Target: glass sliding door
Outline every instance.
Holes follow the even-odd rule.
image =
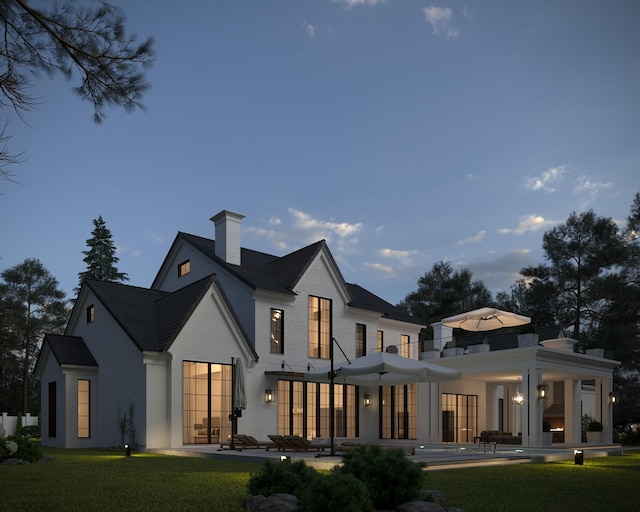
[[[202,362],[183,361],[183,444],[215,444],[230,440],[232,426],[229,417],[231,412],[232,368],[231,364],[222,364]]]
[[[442,395],[442,431],[443,435],[442,442],[472,443],[477,434],[477,426],[478,420],[477,415],[478,399],[477,395],[448,394],[446,393]]]

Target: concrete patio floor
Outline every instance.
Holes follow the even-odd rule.
[[[624,448],[619,445],[585,445],[555,444],[551,447],[528,448],[515,445],[498,445],[494,447],[466,444],[458,445],[385,445],[403,449],[410,460],[425,463],[427,471],[466,467],[472,467],[536,462],[540,463],[561,460],[574,460],[574,450],[583,450],[584,459],[623,454]],[[329,450],[321,451],[290,451],[283,452],[272,449],[221,450],[219,445],[193,445],[174,449],[150,450],[151,453],[229,460],[261,462],[265,460],[272,460],[287,456],[293,461],[303,459],[309,466],[319,469],[328,469],[341,463],[342,452],[336,451],[332,457]]]

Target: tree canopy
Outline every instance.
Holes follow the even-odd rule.
[[[0,359],[2,363],[2,371],[7,378],[0,381],[0,397],[7,402],[0,403],[2,410],[29,412],[31,405],[39,405],[32,402],[37,390],[32,387],[31,375],[45,333],[61,333],[67,318],[67,310],[63,292],[58,289],[58,283],[38,259],[26,259],[24,262],[2,272],[1,276],[4,282],[0,284],[0,319]],[[18,393],[17,384],[22,388]]]
[[[490,306],[493,302],[491,293],[482,281],[474,280],[472,272],[465,268],[454,271],[452,265],[448,262],[441,261],[434,264],[431,270],[418,279],[418,289],[408,294],[399,306],[423,321],[429,326],[421,335],[421,340],[429,339],[433,334],[430,324],[452,315],[486,306]]]
[[[82,284],[86,279],[90,279],[113,282],[129,281],[128,275],[118,271],[116,265],[119,259],[116,255],[116,247],[112,239],[112,235],[101,215],[98,218],[93,220],[94,228],[91,233],[92,237],[86,240],[88,250],[82,252],[85,256],[83,259],[87,266],[87,270],[78,274],[79,280],[78,287],[73,291],[78,293]]]
[[[104,119],[106,106],[122,106],[127,112],[141,107],[142,94],[150,88],[144,73],[152,63],[154,54],[152,37],[138,43],[136,35],[127,35],[125,31],[125,17],[121,9],[104,2],[94,2],[95,6],[87,6],[85,2],[28,2],[24,0],[1,0],[0,5],[0,21],[4,28],[4,37],[0,45],[0,107],[11,107],[21,117],[38,103],[38,99],[31,95],[32,79],[42,72],[50,76],[60,73],[68,80],[79,74],[79,84],[72,89],[78,97],[92,104],[94,121],[100,122]],[[10,153],[7,146],[9,137],[3,129],[0,133],[0,177],[10,178],[12,174],[7,166],[20,162],[22,155]],[[6,128],[7,118],[1,126]]]

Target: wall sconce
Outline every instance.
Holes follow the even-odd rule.
[[[522,405],[522,404],[524,401],[524,397],[522,393],[517,391],[513,397],[513,401],[518,405]]]
[[[266,403],[271,403],[275,401],[275,394],[273,389],[266,389],[265,392],[264,398]]]
[[[370,407],[372,403],[372,396],[367,394],[365,394],[363,398],[363,405],[366,407]]]
[[[584,454],[582,450],[574,450],[574,461],[575,465],[584,465]]]
[[[609,395],[609,404],[613,405],[617,403],[617,396],[614,392],[610,392]]]
[[[542,384],[537,386],[537,395],[538,399],[542,399],[543,400],[548,398],[549,392],[549,386],[544,384]]]

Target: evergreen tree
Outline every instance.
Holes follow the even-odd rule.
[[[439,321],[443,318],[482,307],[491,306],[493,302],[491,293],[481,280],[473,280],[473,272],[464,268],[454,272],[450,263],[442,261],[434,264],[430,272],[425,273],[418,281],[418,289],[408,294],[398,306],[409,312],[414,316],[425,322],[429,327],[421,332],[421,341],[433,338],[433,330],[429,324]]]
[[[4,282],[0,284],[0,303],[3,309],[0,313],[3,328],[2,335],[8,348],[12,351],[13,360],[20,365],[22,372],[22,404],[8,403],[11,410],[30,411],[34,389],[31,379],[33,369],[45,332],[57,333],[62,332],[68,314],[64,293],[58,289],[58,282],[37,259],[26,259],[24,262],[2,272],[1,276]]]
[[[543,247],[548,263],[522,269],[521,273],[539,301],[550,301],[556,309],[555,315],[560,326],[571,329],[570,336],[585,345],[596,334],[612,292],[619,281],[619,271],[626,258],[626,247],[615,223],[609,218],[597,216],[592,210],[580,214],[572,213],[565,223],[546,232],[543,236]]]
[[[94,229],[91,233],[92,237],[86,241],[89,250],[81,252],[86,256],[83,259],[87,266],[87,270],[78,274],[79,280],[78,286],[74,291],[77,295],[83,282],[87,279],[114,282],[126,281],[129,279],[126,273],[119,272],[116,266],[119,259],[116,255],[116,248],[112,240],[112,235],[101,216],[93,220]]]
[[[37,2],[22,0],[1,0],[0,5],[0,22],[4,30],[0,53],[0,106],[9,107],[21,116],[39,101],[29,93],[33,78],[43,72],[50,76],[59,73],[69,80],[76,73],[80,79],[78,86],[73,89],[76,95],[92,104],[95,122],[99,122],[105,117],[104,106],[121,106],[127,111],[142,107],[140,101],[144,92],[149,88],[144,72],[153,62],[153,40],[149,38],[139,44],[134,36],[127,36],[124,29],[125,17],[121,9],[103,2],[94,2],[94,6],[68,0],[61,2]],[[2,130],[0,134],[0,178],[11,178],[7,165],[21,162],[21,156],[9,153],[6,146],[9,136]],[[6,127],[6,121],[0,125]]]

